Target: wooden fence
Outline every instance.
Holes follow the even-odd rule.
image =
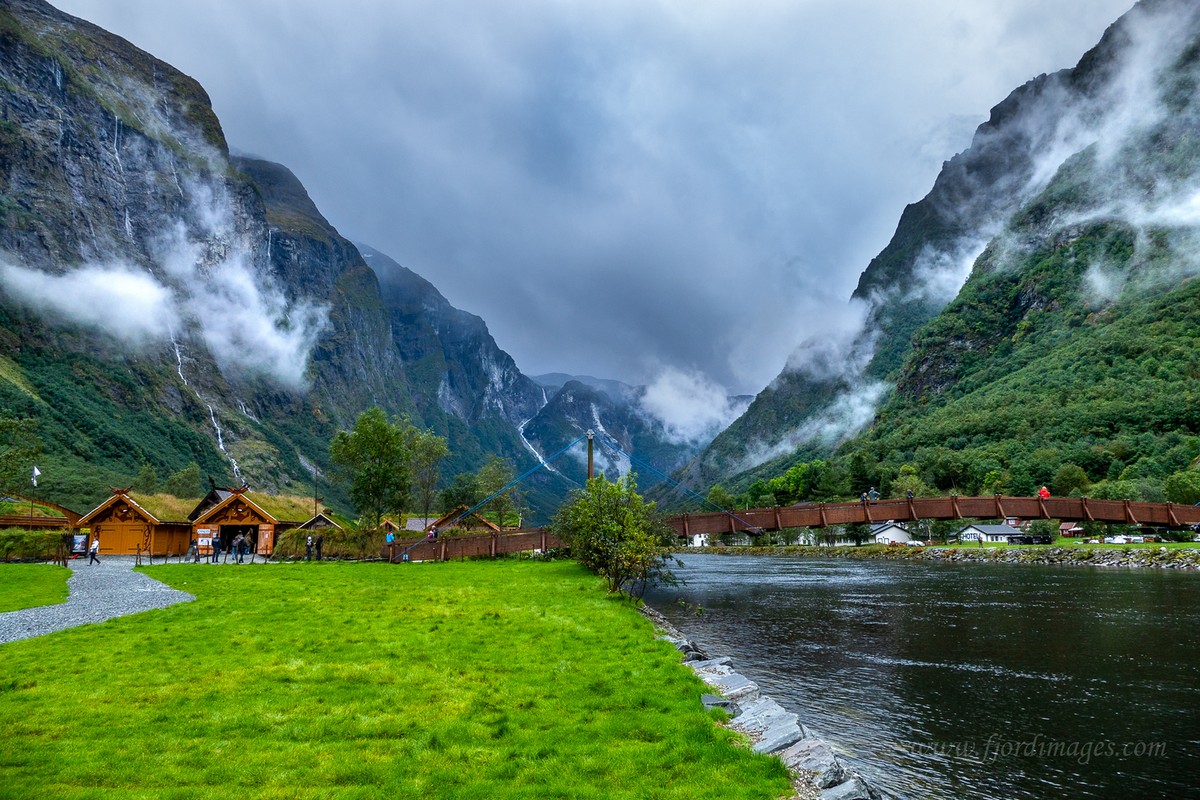
[[[406,552],[409,561],[444,561],[456,559],[487,557],[520,552],[529,552],[564,547],[563,541],[559,537],[543,529],[527,529],[497,533],[468,534],[460,535],[439,535],[435,540],[430,538],[398,540],[391,545],[384,545],[381,557],[398,563]]]

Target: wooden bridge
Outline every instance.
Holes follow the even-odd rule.
[[[997,497],[959,497],[917,498],[838,503],[808,503],[789,506],[682,515],[666,519],[680,537],[701,534],[744,533],[755,534],[789,528],[910,521],[921,519],[955,520],[972,519],[1055,519],[1063,521],[1088,521],[1172,528],[1184,528],[1200,523],[1200,506],[1079,498]]]

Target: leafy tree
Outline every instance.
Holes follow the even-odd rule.
[[[708,502],[723,510],[733,510],[736,505],[736,499],[725,489],[719,485],[714,485],[710,490],[707,496]]]
[[[1083,469],[1076,464],[1064,463],[1057,470],[1051,482],[1050,488],[1055,495],[1064,497],[1070,496],[1074,493],[1086,491],[1090,487],[1091,483]]]
[[[1059,536],[1059,521],[1055,520],[1039,519],[1031,522],[1026,529],[1026,533],[1036,536],[1049,536],[1052,542]]]
[[[845,532],[848,538],[853,542],[855,546],[859,546],[870,539],[871,533],[871,525],[863,523],[852,523],[845,526]]]
[[[364,523],[371,529],[377,528],[385,514],[402,514],[408,502],[412,477],[411,446],[415,430],[405,419],[390,423],[380,407],[373,407],[359,414],[352,431],[338,431],[330,445],[330,459],[335,478],[345,486]]]
[[[185,468],[170,475],[161,487],[165,493],[184,498],[199,497],[204,494],[201,478],[201,472],[199,464],[193,461]]]
[[[440,464],[449,454],[446,439],[425,430],[415,432],[412,444],[412,469],[415,494],[424,519],[429,519],[437,486],[440,479]]]
[[[458,473],[450,485],[444,489],[441,496],[443,512],[449,512],[460,507],[470,508],[476,504],[482,497],[477,476],[471,473]]]
[[[610,592],[624,592],[640,598],[646,586],[656,580],[674,581],[669,566],[669,546],[674,542],[674,531],[662,521],[654,503],[646,503],[637,492],[635,476],[627,475],[614,484],[602,476],[589,480],[585,489],[577,489],[555,515],[550,527],[568,543],[574,557],[589,569],[603,577]]]
[[[148,494],[155,494],[158,490],[158,481],[157,472],[154,466],[147,462],[142,465],[133,484],[134,490]]]
[[[1194,504],[1200,502],[1200,470],[1187,470],[1174,473],[1166,479],[1163,486],[1164,494],[1171,503]]]
[[[18,418],[0,417],[0,488],[6,489],[16,492],[23,492],[30,488],[34,461],[42,451],[42,444],[37,432],[37,421],[31,418]]]
[[[889,488],[889,496],[901,498],[906,497],[910,490],[915,497],[925,497],[934,496],[933,491],[919,476],[915,467],[906,463],[900,468],[898,477],[891,482]]]
[[[514,471],[511,461],[493,454],[479,471],[477,477],[480,494],[485,497],[496,494],[486,506],[495,516],[496,524],[504,528],[510,516],[519,514],[523,507],[522,501],[516,487],[503,489],[513,481]]]

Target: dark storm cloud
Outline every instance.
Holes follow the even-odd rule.
[[[284,163],[296,172],[326,216],[348,237],[369,242],[432,281],[454,304],[484,317],[498,341],[528,374],[556,370],[647,382],[667,368],[713,379],[733,391],[757,391],[777,374],[802,336],[859,320],[845,302],[866,262],[886,243],[904,206],[927,192],[942,162],[964,146],[991,106],[1036,73],[1072,66],[1131,0],[946,0],[901,4],[885,0],[765,2],[346,2],[307,0],[64,0],[58,5],[120,34],[199,79],[209,91],[232,146]]]

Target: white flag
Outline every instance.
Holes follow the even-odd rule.
[[[32,472],[32,484],[35,488],[37,485],[37,478],[42,474],[40,470],[34,465]]]

